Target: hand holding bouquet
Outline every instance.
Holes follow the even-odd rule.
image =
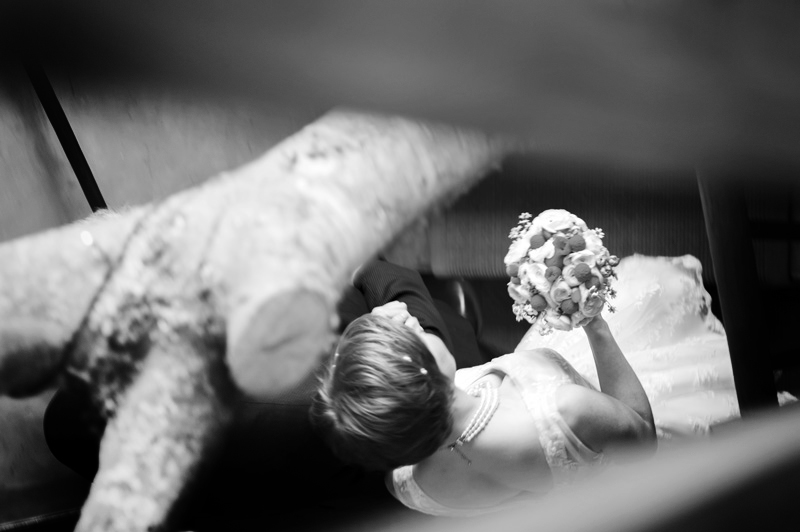
[[[529,213],[521,213],[517,226],[510,231],[509,238],[513,241],[504,260],[509,277],[508,291],[514,302],[512,307],[518,322],[523,319],[536,326],[540,334],[548,334],[554,329],[567,331],[587,323],[602,310],[607,298],[614,297],[615,293],[610,284],[615,275],[614,268],[619,262],[617,257],[609,254],[602,241],[604,235],[601,229],[589,229],[583,220],[564,209],[545,210],[534,219]]]

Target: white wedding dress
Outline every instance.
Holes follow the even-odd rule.
[[[723,326],[710,310],[711,298],[702,283],[702,267],[698,259],[690,255],[678,257],[657,257],[634,255],[622,259],[616,270],[619,278],[612,284],[618,295],[608,302],[616,311],[604,310],[604,315],[620,347],[642,383],[651,403],[659,438],[663,442],[677,438],[707,434],[712,426],[739,417],[739,412],[726,336]],[[545,347],[554,349],[573,365],[578,372],[597,387],[597,373],[586,336],[575,330],[567,332],[557,331],[543,337],[531,328],[517,346],[516,351]]]
[[[707,436],[713,426],[740,417],[725,330],[710,309],[711,297],[702,285],[702,266],[694,256],[654,257],[635,255],[624,258],[616,268],[618,278],[613,285],[618,295],[610,302],[616,312],[604,311],[604,315],[618,343],[643,385],[651,403],[660,444]],[[557,331],[542,337],[533,326],[513,352],[481,366],[457,370],[455,382],[458,387],[466,389],[488,372],[499,371],[508,376],[519,390],[539,434],[539,440],[531,445],[541,445],[557,488],[567,486],[606,463],[602,454],[591,451],[571,431],[555,407],[555,394],[560,386],[570,383],[599,389],[596,369],[586,335],[580,330]],[[416,482],[413,465],[396,468],[391,475],[395,497],[409,508],[432,515],[465,517],[494,511],[525,502],[516,500],[490,508],[456,508],[446,506],[433,499]]]

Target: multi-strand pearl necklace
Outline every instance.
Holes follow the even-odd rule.
[[[487,382],[483,382],[470,388],[467,393],[473,396],[479,396],[481,400],[479,405],[466,427],[459,437],[452,443],[446,446],[451,451],[456,451],[470,466],[472,462],[463,452],[460,448],[465,444],[471,441],[486,428],[499,406],[499,395],[497,387]]]

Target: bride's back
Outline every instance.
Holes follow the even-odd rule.
[[[487,426],[474,440],[453,452],[443,448],[414,466],[404,466],[393,471],[392,480],[395,495],[403,504],[426,513],[463,516],[485,513],[487,509],[498,509],[525,499],[542,495],[592,466],[601,463],[602,454],[594,452],[579,441],[558,409],[557,391],[565,387],[591,387],[559,354],[549,349],[536,349],[503,356],[481,366],[459,370],[455,378],[455,386],[465,391],[487,379],[499,386],[500,404]]]
[[[550,491],[553,485],[553,477],[544,451],[540,443],[540,433],[523,396],[528,390],[520,390],[514,380],[497,368],[471,381],[470,385],[488,380],[499,388],[500,404],[491,421],[475,440],[463,448],[461,452],[441,450],[415,466],[414,478],[422,490],[438,502],[456,508],[471,508],[483,506],[494,506],[510,499],[535,496]],[[555,379],[562,380],[565,372],[558,360],[545,350],[535,350],[526,354],[526,363],[541,381],[549,383]]]

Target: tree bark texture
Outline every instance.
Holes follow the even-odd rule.
[[[23,397],[61,379],[89,386],[99,412],[109,420],[101,445],[100,466],[77,530],[140,531],[164,527],[181,493],[226,428],[237,393],[268,398],[296,384],[334,341],[335,305],[353,270],[428,210],[457,196],[484,175],[518,145],[475,132],[399,118],[340,111],[325,115],[250,164],[157,203],[105,215],[0,246],[0,392]]]

